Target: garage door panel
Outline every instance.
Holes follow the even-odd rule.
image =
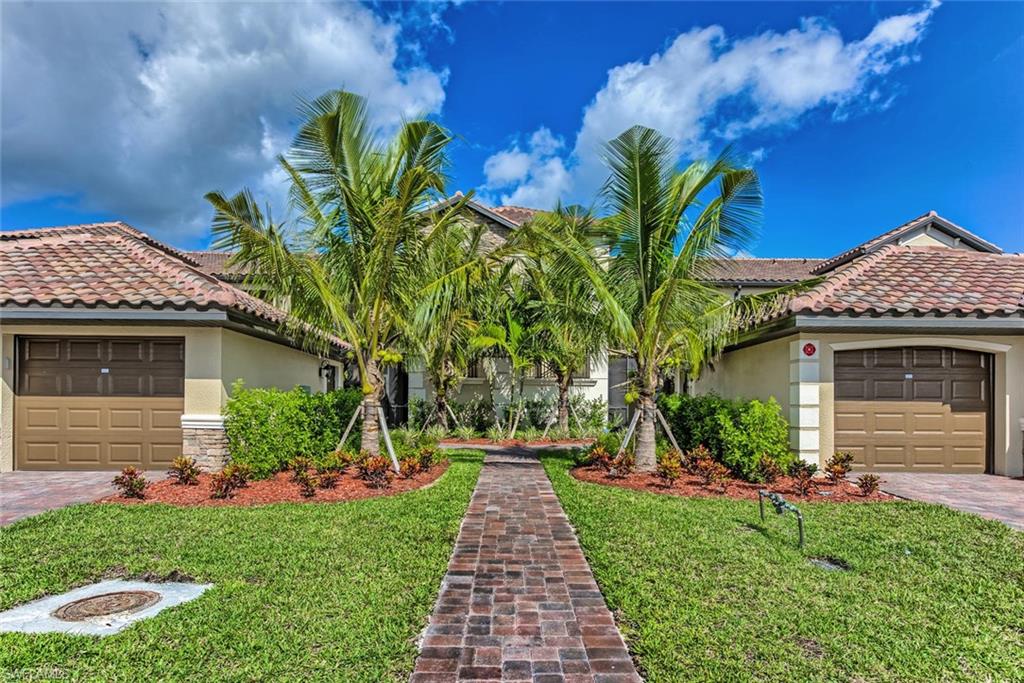
[[[835,413],[835,429],[837,433],[841,432],[853,435],[862,435],[866,433],[868,429],[866,422],[867,414],[854,405],[844,410],[837,409]]]
[[[68,372],[64,378],[60,395],[67,396],[99,396],[104,394],[104,388],[103,375],[94,369],[86,370],[76,369],[76,372]]]
[[[979,369],[987,367],[987,355],[976,352],[956,349],[950,349],[950,366],[954,368],[974,368]]]
[[[100,466],[103,461],[104,444],[98,441],[68,441],[65,446],[67,462],[72,465]]]
[[[184,341],[179,338],[18,338],[18,378],[15,403],[15,459],[18,469],[119,469],[129,464],[147,468],[163,468],[182,453],[181,415],[184,411]]]
[[[144,411],[140,408],[113,408],[108,411],[110,428],[114,430],[133,430],[138,431],[144,429],[143,415]]]
[[[32,465],[57,465],[60,461],[60,445],[56,442],[50,442],[41,441],[29,443],[25,448],[19,450],[19,456],[23,457],[23,462]]]
[[[988,447],[991,401],[988,356],[977,352],[923,347],[917,348],[837,352],[835,368],[835,449],[864,454],[855,456],[855,464],[871,468],[972,472],[984,472]],[[858,415],[863,431],[850,429],[850,415]]]
[[[911,353],[910,362],[914,368],[943,368],[945,355],[942,349],[934,348],[912,348]]]
[[[148,468],[161,468],[182,454],[180,419],[184,408],[183,399],[135,399],[128,397],[18,397],[16,402],[15,441],[17,467],[27,469],[118,469],[127,464]],[[40,427],[28,428],[33,418]]]
[[[864,400],[868,394],[868,380],[864,379],[858,380],[850,380],[836,381],[836,389],[837,393],[851,400]]]
[[[147,360],[145,351],[146,343],[141,340],[109,340],[107,359],[112,363],[117,362],[133,362],[137,363]]]
[[[983,413],[951,412],[949,415],[949,430],[952,436],[957,437],[963,437],[976,438],[984,436],[986,430],[987,416]]]
[[[892,380],[883,379],[881,380],[877,379],[870,383],[874,398],[879,399],[903,400],[906,396],[906,389],[904,379]],[[864,398],[871,398],[869,396]]]
[[[916,443],[910,445],[909,453],[910,457],[907,463],[912,467],[922,467],[931,468],[944,466],[947,458],[946,447],[941,444],[926,445],[924,444]]]
[[[26,393],[37,395],[45,395],[56,396],[62,394],[61,385],[62,376],[52,372],[44,371],[35,372],[23,374],[20,379],[20,385]]]
[[[179,363],[184,361],[184,345],[176,341],[166,341],[154,340],[149,347],[149,355],[148,360],[152,362],[170,362]]]
[[[109,394],[124,396],[138,396],[142,397],[150,394],[148,378],[140,375],[111,375],[109,379],[110,385]]]
[[[155,374],[150,377],[149,395],[154,396],[182,396],[184,392],[184,377],[171,375],[166,376]]]
[[[79,430],[100,431],[103,427],[103,411],[100,407],[86,408],[76,408],[70,407],[65,409],[66,423],[66,428],[70,430]]]
[[[154,408],[148,411],[150,422],[150,428],[156,430],[174,430],[180,432],[181,426],[181,413],[176,410],[167,410]]]
[[[55,429],[59,427],[60,421],[60,412],[58,408],[51,406],[40,406],[38,407],[29,407],[25,410],[21,424],[28,429]]]
[[[24,358],[31,360],[60,360],[61,346],[59,341],[55,340],[41,340],[27,339],[23,341],[23,348]]]
[[[102,348],[103,342],[96,340],[84,340],[70,339],[66,341],[66,359],[69,361],[88,361],[97,363],[103,360]]]
[[[944,397],[944,388],[945,382],[940,378],[938,379],[925,379],[915,380],[911,382],[911,391],[910,400],[919,401],[943,401]]]
[[[962,446],[950,445],[950,451],[953,465],[967,469],[975,470],[979,461],[984,461],[985,455],[984,450],[976,446]]]
[[[178,443],[155,443],[150,445],[150,457],[152,466],[159,468],[164,468],[169,466],[174,460],[182,455],[180,442]]]
[[[874,366],[879,367],[900,368],[904,367],[904,351],[900,347],[893,349],[879,349],[874,351]]]
[[[907,450],[905,445],[901,444],[878,444],[873,447],[874,455],[874,465],[882,467],[891,466],[904,467],[907,461]]]
[[[947,428],[946,416],[940,411],[930,411],[912,407],[908,412],[910,428],[906,432],[911,436],[917,438],[937,437],[941,438],[946,434]]]
[[[986,384],[983,380],[971,379],[955,379],[951,381],[951,398],[954,400],[966,400],[983,401],[988,392]]]
[[[121,466],[142,464],[144,460],[143,454],[145,447],[143,443],[137,442],[122,443],[112,442],[108,444],[110,462]]]

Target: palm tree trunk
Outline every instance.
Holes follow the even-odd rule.
[[[655,426],[655,388],[646,384],[640,391],[638,408],[641,412],[637,428],[635,459],[637,471],[646,472],[654,471],[656,467]]]
[[[568,372],[564,375],[556,372],[556,377],[558,384],[559,397],[558,398],[557,418],[560,431],[566,431],[569,429],[569,393],[571,376]]]
[[[361,434],[361,451],[365,451],[375,456],[380,454],[378,410],[384,390],[384,379],[375,359],[371,357],[366,360],[366,383],[370,388],[370,392],[363,397],[363,418]]]
[[[447,432],[449,428],[449,421],[447,397],[445,389],[437,389],[435,392],[435,412],[439,425]]]

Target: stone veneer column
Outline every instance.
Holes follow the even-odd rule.
[[[230,458],[227,440],[222,417],[218,415],[182,415],[182,426],[183,455],[195,459],[201,470],[209,472],[221,470]]]
[[[789,411],[791,446],[801,459],[820,466],[820,396],[819,392],[820,376],[820,345],[819,340],[800,338],[790,343],[790,404]]]

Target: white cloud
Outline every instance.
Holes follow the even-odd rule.
[[[232,193],[246,183],[280,207],[283,191],[273,184],[281,176],[274,168],[274,156],[287,147],[294,129],[297,96],[311,97],[340,86],[368,96],[376,121],[387,128],[405,117],[441,111],[447,74],[423,64],[416,49],[405,50],[402,25],[354,4],[118,3],[2,4],[2,188],[4,204],[52,195],[78,197],[85,209],[109,211],[163,237],[181,241],[206,234],[211,210],[201,196],[214,188]]]
[[[845,40],[838,30],[821,18],[804,19],[793,29],[782,33],[771,31],[748,37],[730,37],[721,26],[699,27],[677,36],[666,49],[643,61],[630,62],[610,69],[606,82],[585,110],[575,144],[562,167],[569,169],[568,177],[557,182],[574,187],[577,201],[589,201],[606,175],[600,156],[603,144],[634,124],[656,128],[674,140],[682,157],[700,157],[750,133],[798,125],[804,115],[816,109],[829,109],[837,120],[863,111],[885,109],[894,98],[884,76],[915,59],[914,52],[938,3],[934,1],[918,11],[884,18],[861,40]],[[511,196],[534,181],[532,174],[523,184],[510,189]],[[762,157],[766,151],[758,149],[752,158]]]
[[[486,181],[482,196],[484,200],[494,204],[519,205],[550,209],[571,189],[572,178],[562,159],[558,155],[565,143],[548,129],[543,127],[531,134],[523,150],[516,142],[510,148],[494,154],[485,161],[484,170]]]

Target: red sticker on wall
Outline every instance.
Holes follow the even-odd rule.
[[[804,355],[809,357],[814,355],[816,352],[816,346],[812,343],[806,343],[803,347],[802,351],[803,351]]]

